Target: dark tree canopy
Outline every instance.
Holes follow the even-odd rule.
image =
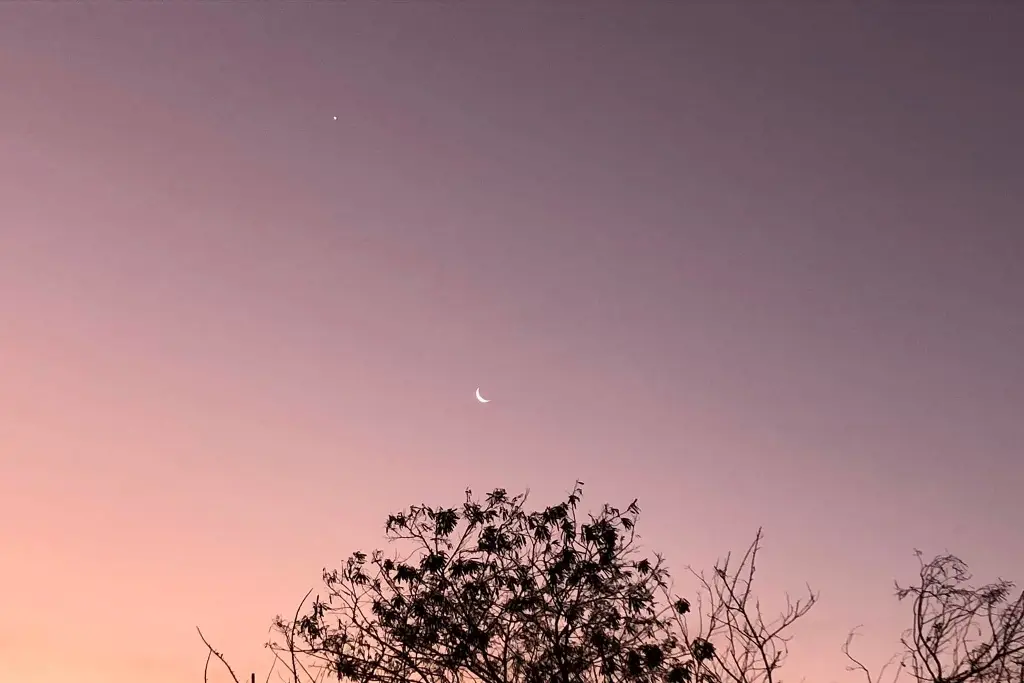
[[[325,571],[326,599],[316,598],[308,612],[288,623],[278,618],[275,624],[285,643],[274,646],[290,658],[293,674],[299,660],[314,661],[341,680],[373,683],[478,681],[482,683],[713,683],[723,679],[742,683],[771,678],[782,659],[781,632],[812,604],[799,605],[771,629],[747,610],[756,540],[738,570],[749,570],[745,583],[721,567],[703,585],[710,589],[707,614],[691,638],[685,622],[691,602],[669,594],[668,575],[661,557],[640,554],[635,529],[639,509],[635,501],[622,510],[606,505],[596,515],[582,515],[578,510],[583,488],[579,481],[564,502],[535,511],[525,510],[526,495],[510,496],[501,488],[476,501],[469,490],[461,507],[414,506],[387,519],[386,537],[402,549],[392,554],[355,552],[340,570]],[[731,658],[718,657],[718,647]]]
[[[688,570],[694,580],[692,600],[675,595],[662,556],[641,553],[636,532],[639,509],[635,501],[622,510],[605,504],[597,515],[579,513],[583,485],[578,481],[563,502],[538,510],[526,510],[527,494],[512,496],[498,488],[479,501],[467,490],[464,502],[454,507],[413,506],[388,518],[385,529],[394,552],[353,553],[340,570],[324,570],[325,598],[318,596],[304,614],[308,592],[291,620],[276,618],[273,626],[280,640],[267,643],[293,683],[319,683],[327,679],[365,683],[779,683],[778,674],[787,657],[788,628],[817,602],[816,593],[791,603],[774,620],[764,620],[753,585],[761,530],[737,564],[728,556],[708,574]],[[1003,580],[975,588],[965,563],[950,554],[920,564],[919,582],[897,589],[897,598],[910,602],[911,623],[902,640],[903,650],[889,662],[897,665],[891,683],[908,673],[914,683],[1024,683],[1024,595],[1012,596],[1013,584]],[[853,631],[843,647],[852,671],[860,671],[870,683],[882,683],[888,664],[876,677],[850,653]],[[240,679],[200,632],[210,660],[217,657],[236,683]]]
[[[661,559],[640,558],[636,555],[634,529],[638,509],[635,502],[622,511],[606,505],[599,515],[581,521],[576,514],[582,490],[577,486],[565,502],[532,513],[524,510],[525,496],[509,497],[504,490],[495,490],[480,503],[469,492],[461,508],[414,506],[387,519],[388,540],[413,542],[415,549],[410,556],[354,553],[341,571],[325,571],[324,580],[330,592],[326,601],[315,600],[310,614],[299,619],[297,631],[308,651],[326,657],[343,680],[389,683],[468,680],[495,682],[547,683],[590,680],[627,681],[687,681],[693,664],[665,629],[665,618],[656,611],[656,591],[665,586]],[[683,612],[690,606],[681,600],[675,608]]]

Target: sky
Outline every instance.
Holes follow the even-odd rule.
[[[662,552],[677,575],[744,548],[764,526],[759,593],[768,607],[809,584],[822,598],[795,631],[784,681],[854,682],[839,650],[849,628],[864,624],[857,651],[874,667],[895,651],[910,614],[893,596],[893,582],[916,576],[914,551],[960,554],[981,580],[1024,579],[1024,457],[1024,172],[1022,164],[1024,9],[1014,3],[841,3],[485,2],[0,3],[0,680],[21,683],[163,683],[201,681],[205,652],[196,625],[240,672],[267,672],[267,629],[352,550],[383,547],[385,516],[413,503],[458,504],[466,488],[528,490],[537,507],[556,502],[580,479],[587,508],[639,499],[644,548]]]

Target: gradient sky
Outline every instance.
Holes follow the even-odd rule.
[[[2,2],[0,17],[0,680],[16,683],[176,683],[200,680],[205,651],[194,630],[198,624],[241,672],[267,671],[267,627],[352,550],[381,546],[385,515],[411,503],[457,503],[465,487],[530,489],[538,506],[554,502],[580,477],[590,506],[640,498],[643,540],[676,567],[707,567],[766,527],[759,590],[769,606],[809,582],[822,600],[797,630],[785,681],[851,682],[839,649],[849,628],[865,624],[859,651],[875,666],[893,652],[908,612],[892,596],[892,581],[915,576],[914,550],[959,553],[983,579],[1024,579],[1024,419],[1023,9],[1017,3],[924,3],[872,10],[847,4],[539,3]]]

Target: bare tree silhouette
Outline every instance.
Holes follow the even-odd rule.
[[[787,657],[789,637],[785,634],[795,621],[806,614],[819,598],[808,586],[806,599],[793,601],[786,595],[786,610],[769,622],[764,621],[760,605],[753,590],[756,559],[761,546],[762,529],[758,529],[756,537],[736,566],[730,566],[731,554],[716,566],[710,576],[690,570],[699,581],[701,588],[697,595],[698,605],[695,634],[691,637],[691,628],[683,619],[678,622],[679,629],[692,647],[703,647],[713,653],[713,657],[696,659],[698,677],[725,683],[777,683],[777,673]]]
[[[915,551],[920,564],[919,583],[905,587],[896,584],[896,595],[900,601],[911,598],[912,623],[901,639],[902,649],[874,678],[865,665],[850,654],[850,647],[855,631],[850,634],[842,650],[852,663],[847,669],[861,671],[870,683],[879,683],[892,663],[898,661],[900,666],[892,677],[894,682],[905,671],[918,683],[1024,683],[1024,593],[1012,598],[1013,583],[1001,579],[978,588],[970,584],[972,577],[965,563],[954,555],[940,555],[925,564],[920,551]]]

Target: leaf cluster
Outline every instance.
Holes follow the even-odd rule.
[[[499,488],[478,501],[469,490],[461,507],[413,506],[388,518],[385,531],[390,542],[413,547],[411,554],[354,553],[339,570],[325,570],[326,599],[317,598],[308,613],[291,623],[277,622],[280,632],[290,634],[289,648],[322,660],[340,680],[371,683],[479,681],[483,683],[688,683],[701,662],[715,656],[710,642],[682,643],[672,628],[673,619],[690,611],[689,601],[677,598],[666,607],[656,599],[667,587],[663,558],[640,555],[635,530],[639,509],[635,501],[623,510],[606,505],[594,516],[579,513],[583,484],[578,481],[564,502],[535,511],[525,510],[527,495],[511,496]]]

